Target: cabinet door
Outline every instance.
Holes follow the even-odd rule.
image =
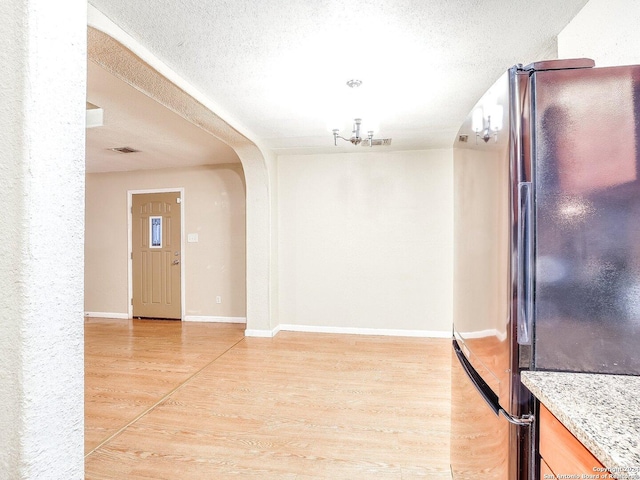
[[[557,478],[544,460],[544,459],[541,458],[540,463],[540,479],[545,480],[552,480]]]
[[[540,455],[555,476],[567,476],[566,478],[577,475],[581,478],[589,478],[582,475],[594,475],[606,471],[603,466],[582,443],[575,438],[549,411],[544,405],[540,404]],[[541,464],[541,477],[545,478],[542,472],[542,461]]]

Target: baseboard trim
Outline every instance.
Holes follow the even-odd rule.
[[[236,317],[214,316],[204,316],[190,315],[186,315],[183,320],[186,322],[194,322],[217,323],[242,323],[246,324],[246,317]]]
[[[293,331],[298,332],[321,333],[343,334],[362,335],[395,336],[411,337],[430,338],[450,338],[452,333],[448,330],[444,331],[414,330],[390,329],[364,328],[352,327],[341,327],[319,326],[284,324],[278,326],[278,331]]]
[[[275,336],[279,330],[279,328],[272,330],[247,329],[245,331],[245,336],[248,337],[267,338],[271,338]]]
[[[451,334],[450,330],[444,331],[412,330],[366,328],[343,327],[318,326],[287,324],[281,324],[271,330],[245,329],[245,336],[249,337],[270,338],[274,337],[281,331],[303,332],[310,333],[324,333],[339,334],[362,335],[393,336],[400,337],[433,338],[451,338]]]
[[[85,317],[102,318],[120,319],[124,319],[128,320],[129,318],[128,313],[124,313],[102,312],[85,312]]]

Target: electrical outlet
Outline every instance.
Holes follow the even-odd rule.
[[[217,304],[221,304],[222,303],[222,299],[221,296],[216,296],[216,302]]]

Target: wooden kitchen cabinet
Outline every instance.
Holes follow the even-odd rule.
[[[575,438],[567,429],[544,405],[540,403],[539,446],[541,470],[540,476],[541,480],[555,478],[559,475],[563,475],[567,478],[606,478],[607,470],[580,441]]]
[[[544,460],[544,459],[540,458],[540,479],[552,479],[556,478],[549,466],[548,466]]]

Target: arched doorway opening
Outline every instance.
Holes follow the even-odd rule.
[[[142,58],[112,36],[116,27],[106,23],[98,28],[90,24],[88,31],[88,59],[168,109],[222,141],[234,150],[242,164],[246,189],[246,306],[247,334],[267,335],[272,330],[270,288],[271,274],[271,228],[270,224],[271,206],[267,164],[263,153],[255,144],[217,115],[206,105],[186,91],[187,86],[178,86],[179,79],[170,79],[151,65],[150,59]],[[105,18],[99,21],[108,22]]]

